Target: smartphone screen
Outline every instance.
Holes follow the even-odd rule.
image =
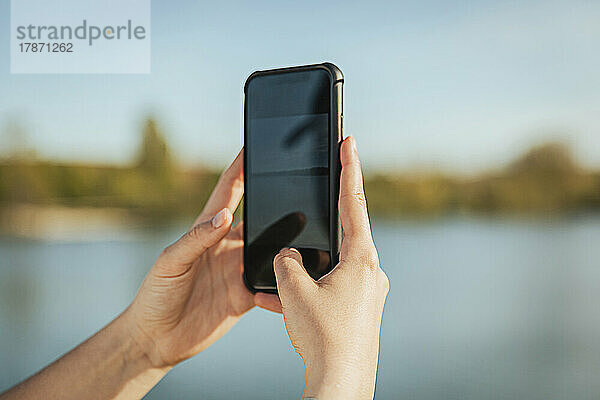
[[[326,70],[315,69],[254,76],[249,82],[246,89],[245,158],[246,167],[245,174],[245,274],[247,282],[255,289],[276,289],[276,284],[273,269],[273,257],[284,247],[292,247],[300,251],[306,269],[313,278],[317,279],[331,269],[330,238],[329,160],[330,154],[330,77]]]

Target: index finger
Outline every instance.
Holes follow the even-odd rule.
[[[340,179],[340,189],[339,208],[344,238],[342,245],[342,254],[346,253],[353,250],[360,251],[359,246],[364,245],[365,240],[372,244],[370,225],[363,185],[363,180],[360,163],[357,152],[355,139],[351,136],[342,142],[340,151],[340,155],[342,167]]]
[[[244,193],[243,168],[243,148],[238,154],[232,163],[221,175],[203,210],[200,215],[196,220],[195,224],[213,217],[218,212],[224,208],[227,208],[233,212],[235,211]]]

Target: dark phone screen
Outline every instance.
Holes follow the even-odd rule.
[[[256,289],[272,289],[276,287],[272,261],[282,247],[295,247],[302,255],[304,264],[310,275],[317,279],[330,270],[329,154],[330,86],[329,74],[322,69],[257,76],[251,79],[246,90],[246,174],[245,201],[246,227],[245,274],[249,283]]]

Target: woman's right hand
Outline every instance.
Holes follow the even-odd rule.
[[[341,161],[342,165],[339,207],[343,233],[340,261],[333,271],[317,281],[313,280],[304,269],[300,253],[293,249],[283,249],[274,260],[275,274],[286,327],[293,346],[305,363],[307,380],[303,396],[320,399],[373,399],[378,356],[380,326],[383,309],[389,286],[387,277],[380,267],[377,252],[372,239],[363,186],[362,173],[354,139],[350,136],[341,144]]]

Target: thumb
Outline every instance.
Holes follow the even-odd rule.
[[[304,293],[311,288],[316,286],[316,282],[312,279],[303,266],[301,254],[296,249],[290,248],[283,248],[276,256],[274,260],[274,268],[279,296],[284,304],[289,295],[295,296]]]
[[[224,208],[210,220],[198,224],[186,233],[176,242],[165,249],[157,261],[157,265],[160,275],[165,276],[177,276],[182,274],[189,270],[191,264],[209,248],[219,242],[230,231],[233,218],[231,212],[228,208]]]

